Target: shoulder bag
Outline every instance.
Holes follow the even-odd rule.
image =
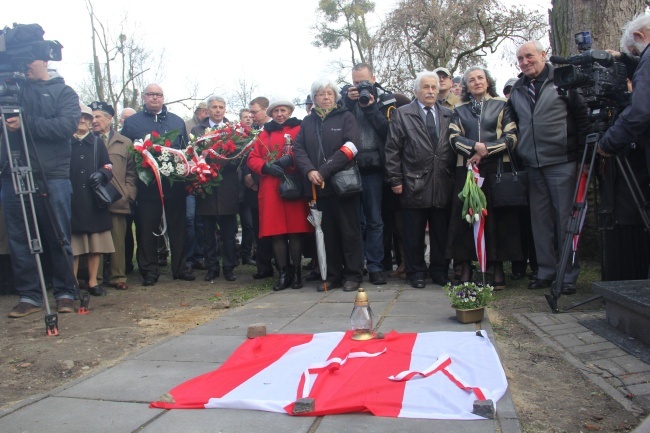
[[[500,156],[497,165],[497,173],[489,176],[490,198],[492,207],[504,207],[529,206],[528,195],[528,173],[523,170],[517,170],[514,157],[506,143],[506,147],[510,160],[512,172],[503,172],[503,155]]]
[[[104,209],[109,207],[113,203],[117,202],[121,197],[122,199],[122,195],[110,182],[105,185],[101,184],[94,188],[93,189],[93,194],[97,205],[100,209]],[[99,140],[95,137],[94,148],[94,169],[97,170],[97,147]]]
[[[332,188],[339,197],[348,197],[363,192],[362,183],[360,173],[357,164],[356,159],[354,159],[343,169],[333,174],[328,181],[332,184]],[[319,126],[317,133],[320,149],[324,157],[324,152],[322,144],[322,139],[320,127]]]

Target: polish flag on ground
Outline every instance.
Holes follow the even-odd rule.
[[[496,352],[485,332],[478,337],[475,332],[388,333],[385,338],[362,341],[352,340],[351,331],[314,334],[281,334],[269,335],[245,341],[220,368],[192,379],[172,389],[163,401],[153,402],[150,407],[169,409],[180,408],[220,408],[249,409],[292,414],[295,400],[306,397],[315,399],[315,411],[299,415],[316,416],[355,412],[369,412],[377,416],[414,418],[470,420],[482,418],[472,413],[474,401],[490,399],[495,403],[505,394],[507,387],[506,377]]]

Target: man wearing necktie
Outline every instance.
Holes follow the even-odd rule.
[[[435,72],[425,71],[417,75],[414,85],[416,100],[399,108],[392,118],[385,148],[386,162],[386,178],[394,193],[401,195],[401,202],[403,210],[404,242],[406,273],[412,286],[416,288],[425,288],[425,277],[430,276],[434,284],[443,285],[448,282],[447,272],[448,264],[445,255],[453,181],[452,175],[455,162],[455,154],[449,142],[449,128],[452,112],[437,101],[439,86],[439,78]],[[427,223],[429,227],[429,242],[430,248],[429,267],[425,261],[425,238]]]
[[[93,131],[102,140],[108,151],[110,160],[113,165],[113,176],[111,183],[122,196],[119,200],[109,206],[109,210],[111,214],[112,224],[111,233],[116,252],[110,254],[110,285],[119,290],[124,290],[128,288],[127,283],[125,253],[125,237],[127,229],[127,218],[131,213],[131,205],[135,200],[137,193],[136,181],[137,177],[135,162],[133,155],[129,150],[132,145],[132,141],[114,130],[112,123],[115,112],[112,106],[104,102],[94,101],[89,106],[92,110],[93,119],[92,123]],[[100,261],[100,267],[98,277],[102,276],[103,261]]]
[[[520,46],[517,52],[517,61],[524,75],[512,86],[509,102],[516,116],[519,133],[519,141],[516,151],[529,172],[530,211],[533,236],[538,264],[537,278],[529,284],[529,289],[541,289],[550,287],[556,275],[556,268],[558,260],[558,247],[563,241],[573,202],[573,196],[577,178],[578,160],[584,148],[586,135],[589,131],[588,108],[576,90],[570,90],[566,96],[558,95],[553,82],[554,66],[546,62],[546,54],[539,41],[529,41]],[[561,290],[562,294],[573,294],[577,290],[575,285],[579,272],[577,259],[568,264]]]

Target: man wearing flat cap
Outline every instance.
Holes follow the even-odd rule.
[[[131,203],[135,200],[137,192],[136,182],[137,176],[134,157],[129,150],[133,142],[113,129],[112,122],[115,113],[112,106],[104,102],[95,101],[88,105],[92,110],[92,125],[94,133],[102,140],[108,151],[110,160],[113,165],[113,178],[111,182],[116,189],[123,197],[109,206],[112,222],[111,234],[116,251],[110,255],[110,285],[119,290],[124,290],[128,288],[127,284],[125,254],[125,237],[127,229],[127,216],[131,214]]]
[[[201,123],[205,119],[210,116],[209,115],[207,104],[205,101],[201,101],[195,109],[193,117],[190,119],[185,121],[186,130],[189,134],[193,127]]]
[[[440,67],[433,70],[439,77],[440,88],[438,96],[438,100],[443,106],[453,111],[455,104],[459,103],[460,99],[455,93],[451,91],[453,85],[451,72],[446,68]]]

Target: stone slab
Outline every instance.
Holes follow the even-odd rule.
[[[277,333],[281,329],[293,321],[296,317],[288,317],[280,318],[272,316],[252,315],[248,316],[240,315],[235,316],[226,314],[220,317],[219,319],[196,328],[185,335],[218,335],[237,336],[245,338],[247,334],[248,325],[255,323],[264,323],[267,327],[267,333]]]
[[[498,423],[494,420],[475,420],[471,421],[414,419],[377,417],[361,414],[346,414],[335,416],[325,416],[314,433],[343,433],[393,432],[406,433],[448,433],[452,432],[473,433],[481,433],[496,432]]]
[[[144,402],[148,403],[156,400],[162,395],[181,383],[202,374],[216,369],[221,364],[215,363],[191,362],[173,362],[129,360],[60,392],[57,396],[125,402]]]
[[[630,336],[610,325],[603,316],[602,318],[582,320],[581,324],[595,333],[613,343],[630,354],[638,358],[647,364],[650,364],[650,346]]]
[[[49,397],[31,405],[26,406],[0,419],[0,431],[4,432],[41,433],[83,433],[104,431],[105,432],[130,432],[135,431],[143,425],[163,412],[161,409],[150,409],[147,404],[88,400],[73,398]]]
[[[592,291],[603,296],[606,303],[606,307],[607,321],[613,326],[629,335],[641,340],[647,344],[650,344],[650,333],[646,331],[650,326],[650,281],[646,280],[636,280],[634,281],[620,281],[598,282],[592,284]]]
[[[225,336],[183,335],[155,347],[135,357],[135,359],[145,361],[201,362],[210,363],[215,362],[225,362],[235,349],[246,340],[238,336]]]
[[[231,433],[256,433],[260,432],[287,433],[307,433],[316,419],[312,417],[292,416],[284,414],[256,411],[225,409],[207,409],[185,410],[170,410],[143,429],[140,433],[180,432],[203,433],[214,433],[218,432]]]

